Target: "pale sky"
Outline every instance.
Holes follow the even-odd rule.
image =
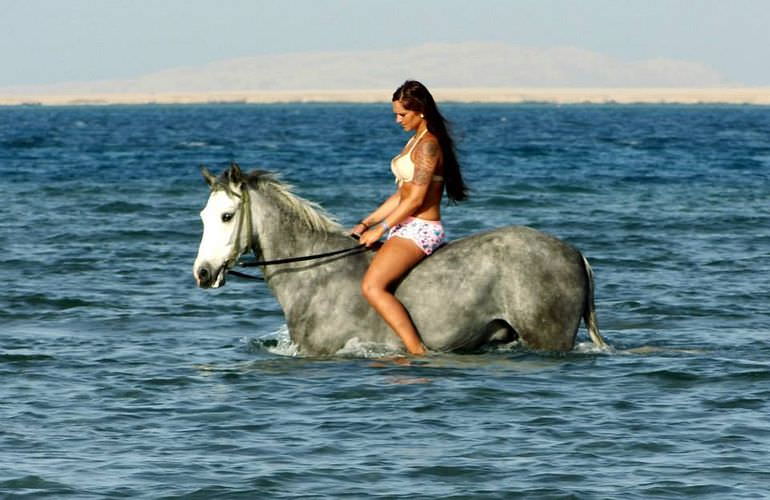
[[[770,86],[770,0],[286,0],[0,0],[0,86],[127,78],[163,69],[245,56],[295,52],[401,48],[432,42],[492,41],[532,47],[574,46],[625,60],[664,58],[701,62],[717,70],[730,81],[753,86]]]

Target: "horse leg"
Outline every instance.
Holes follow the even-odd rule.
[[[483,337],[486,344],[507,343],[512,342],[518,338],[518,334],[508,322],[501,319],[495,319],[487,324],[484,329]]]
[[[477,330],[475,334],[467,337],[462,345],[456,345],[447,350],[454,352],[473,352],[485,346],[509,343],[519,338],[518,334],[508,322],[502,319],[495,319],[487,323]]]
[[[582,314],[584,302],[584,297],[582,293],[565,295],[561,294],[555,294],[549,289],[540,294],[533,294],[526,303],[519,303],[519,307],[510,319],[509,323],[527,347],[537,350],[566,352],[573,349]]]

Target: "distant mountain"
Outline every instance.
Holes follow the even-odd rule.
[[[69,83],[13,89],[13,92],[58,93],[115,93],[251,91],[361,89],[392,89],[406,79],[418,79],[434,88],[480,88],[487,87],[532,88],[609,87],[613,88],[674,87],[722,87],[730,84],[720,73],[702,63],[661,58],[636,61],[623,61],[600,53],[573,47],[538,48],[515,46],[498,43],[473,42],[452,44],[429,44],[402,49],[338,52],[310,52],[253,56],[215,62],[199,66],[174,68],[141,76],[135,79],[79,83]]]

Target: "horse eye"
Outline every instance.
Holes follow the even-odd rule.
[[[232,220],[234,214],[232,213],[224,213],[221,218],[223,222],[227,223],[228,222]]]

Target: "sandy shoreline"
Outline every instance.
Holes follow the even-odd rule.
[[[561,104],[588,103],[652,104],[656,103],[707,104],[741,104],[770,105],[770,87],[750,87],[746,88],[560,88],[494,88],[434,89],[433,93],[437,101],[471,103],[514,103],[537,102]],[[3,93],[0,89],[0,106],[24,105],[91,105],[134,104],[264,103],[376,103],[389,101],[392,89],[370,90],[296,90],[274,91],[180,92],[136,93],[30,94]]]

